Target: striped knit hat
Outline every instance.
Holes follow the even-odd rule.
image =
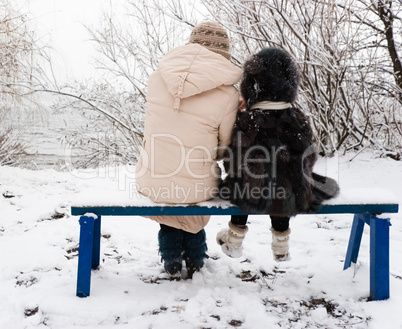
[[[227,32],[224,27],[219,24],[215,22],[204,22],[195,26],[192,31],[190,37],[189,42],[199,44],[214,52],[219,54],[230,60],[231,56],[229,52],[229,38]]]

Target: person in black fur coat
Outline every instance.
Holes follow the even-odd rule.
[[[289,219],[299,213],[316,211],[324,200],[336,196],[339,190],[337,183],[332,179],[313,173],[313,167],[317,157],[314,147],[314,135],[308,119],[300,110],[291,104],[296,99],[299,82],[299,75],[296,64],[286,52],[278,48],[265,48],[245,62],[240,88],[244,103],[245,109],[238,112],[236,122],[233,130],[231,143],[225,152],[223,164],[227,175],[220,186],[220,196],[237,206],[241,211],[249,213],[266,213],[270,215],[272,227],[272,249],[276,260],[284,260],[288,257]],[[217,242],[222,246],[222,250],[231,257],[240,257],[242,252],[242,242],[247,231],[247,215],[243,216],[232,216],[229,227],[220,231],[217,236]]]

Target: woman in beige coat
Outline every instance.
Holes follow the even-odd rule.
[[[193,29],[188,44],[176,48],[167,53],[162,59],[157,70],[152,73],[148,86],[143,148],[136,167],[136,181],[138,191],[157,203],[195,203],[207,200],[217,196],[220,171],[216,161],[222,157],[225,147],[229,144],[239,102],[239,95],[234,85],[240,80],[241,70],[230,62],[229,41],[227,31],[220,25],[213,22],[205,22],[198,25]],[[181,276],[182,260],[185,260],[189,277],[203,265],[207,250],[204,227],[209,222],[209,216],[157,216],[152,218],[161,224],[159,235],[159,248],[166,271],[173,276]]]

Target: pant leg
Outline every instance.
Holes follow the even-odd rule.
[[[286,230],[290,227],[289,226],[290,217],[284,217],[270,216],[271,220],[271,224],[274,230],[281,232],[287,231]]]
[[[232,215],[231,218],[231,223],[235,225],[246,225],[247,223],[248,215]]]

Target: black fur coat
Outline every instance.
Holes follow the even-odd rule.
[[[297,108],[292,107],[284,110],[267,110],[257,109],[238,112],[236,122],[233,130],[231,143],[225,152],[223,163],[227,175],[220,185],[220,197],[229,200],[241,210],[250,213],[268,213],[275,216],[290,217],[302,212],[312,212],[318,209],[324,199],[328,199],[338,194],[338,186],[334,180],[312,173],[313,166],[317,158],[313,145],[313,133],[307,117]]]

